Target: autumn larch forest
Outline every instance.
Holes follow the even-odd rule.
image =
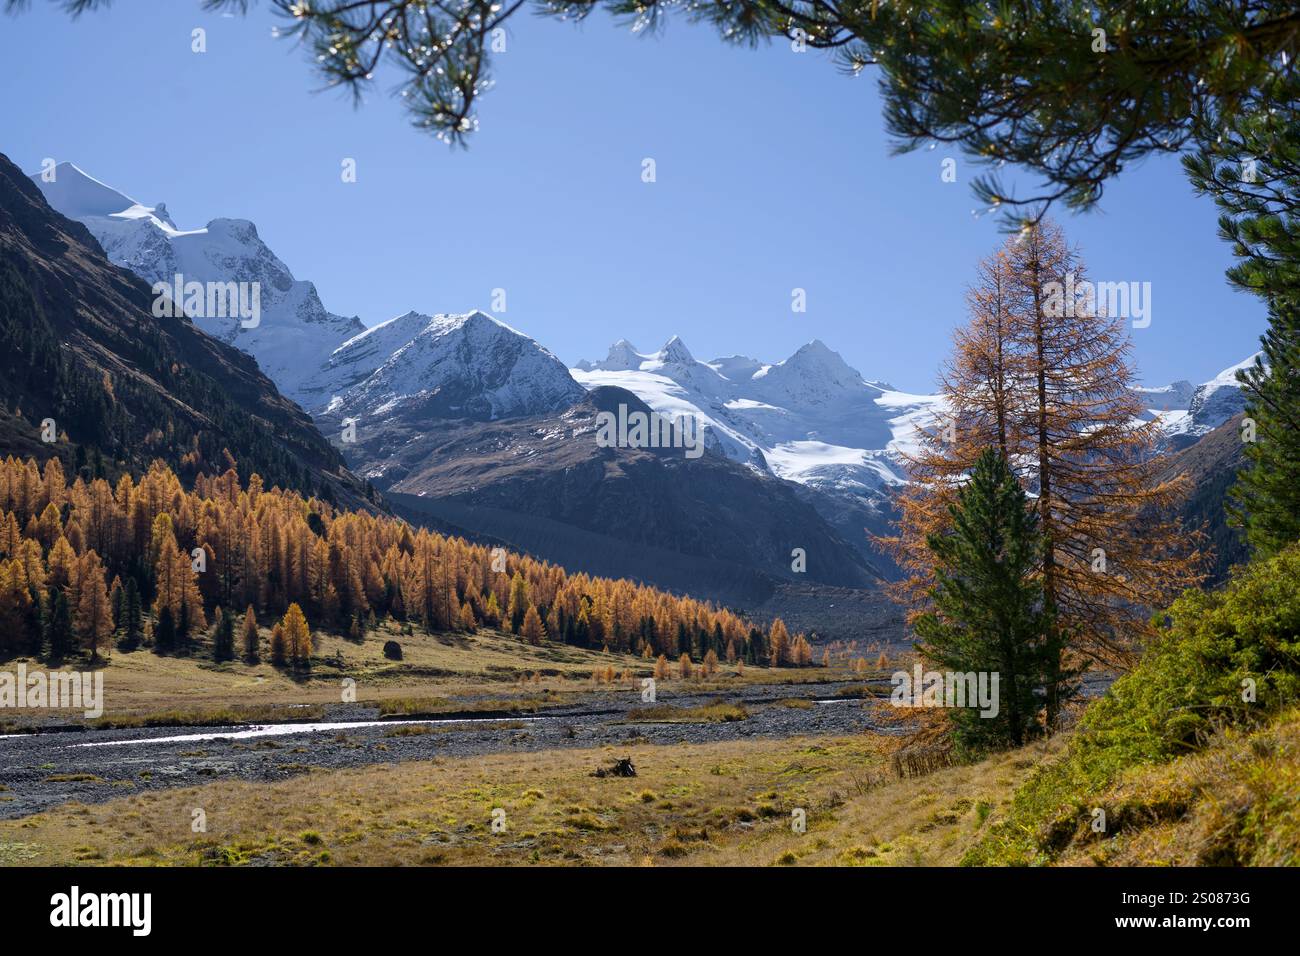
[[[215,477],[199,474],[188,491],[167,465],[156,461],[138,482],[125,474],[112,486],[104,478],[67,480],[60,459],[52,456],[41,469],[34,459],[7,458],[0,467],[0,656],[29,655],[56,661],[80,653],[96,664],[118,647],[128,651],[147,643],[159,652],[211,647],[218,660],[238,651],[251,661],[262,654],[253,641],[235,649],[228,636],[238,616],[240,634],[255,633],[258,618],[274,623],[268,652],[273,662],[307,666],[311,651],[309,628],[322,628],[359,638],[386,616],[436,632],[501,627],[534,645],[545,640],[654,657],[723,660],[796,667],[812,663],[811,645],[803,634],[790,635],[779,618],[764,631],[724,608],[629,582],[572,574],[547,562],[414,528],[401,520],[367,512],[347,511],[278,487],[265,489],[256,473],[242,486],[234,469]]]

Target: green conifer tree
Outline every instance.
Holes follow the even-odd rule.
[[[1255,557],[1270,557],[1300,538],[1300,310],[1288,301],[1270,307],[1270,327],[1262,338],[1263,352],[1240,376],[1248,403],[1241,429],[1247,466],[1241,470],[1229,494],[1228,511],[1232,521],[1245,529],[1246,537]]]
[[[235,654],[234,641],[234,616],[221,608],[217,608],[213,634],[213,660],[218,663],[234,659]]]
[[[934,607],[914,621],[923,658],[943,671],[998,674],[997,716],[984,717],[976,706],[953,708],[949,711],[958,745],[973,752],[1006,745],[1018,746],[1038,732],[1039,693],[1046,699],[1065,699],[1070,688],[1061,662],[1063,641],[1044,608],[1043,587],[1033,571],[1040,561],[1043,543],[1038,528],[1038,515],[1001,455],[990,447],[979,456],[968,481],[949,510],[953,519],[952,533],[930,535],[929,546],[936,556],[935,583],[929,593]]]
[[[154,653],[161,655],[173,651],[177,642],[177,634],[175,621],[169,607],[163,607],[159,613],[154,634]]]
[[[135,650],[140,644],[143,636],[143,614],[141,598],[137,583],[133,577],[128,577],[122,592],[122,610],[119,631],[118,647],[125,651]]]
[[[52,663],[60,663],[70,651],[74,642],[73,626],[67,599],[62,590],[53,589],[44,603],[43,639],[46,661]]]
[[[1229,522],[1243,529],[1254,555],[1267,558],[1300,537],[1300,108],[1300,81],[1287,77],[1269,88],[1277,107],[1234,116],[1211,142],[1183,163],[1196,190],[1213,198],[1220,211],[1219,230],[1239,261],[1226,273],[1233,286],[1260,296],[1268,304],[1270,325],[1261,339],[1262,351],[1253,364],[1238,374],[1248,403],[1241,433],[1247,465],[1229,494]]]

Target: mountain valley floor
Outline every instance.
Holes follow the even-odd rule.
[[[530,646],[507,634],[402,635],[403,662],[382,658],[383,628],[358,643],[322,636],[310,678],[295,679],[268,666],[118,652],[105,671],[106,713],[94,722],[25,714],[8,725],[0,745],[0,865],[956,865],[964,861],[999,862],[998,825],[1013,817],[1022,785],[1062,755],[1072,732],[973,762],[905,776],[895,756],[908,739],[888,698],[888,669],[856,673],[845,668],[723,670],[706,679],[662,680],[654,703],[642,701],[639,676],[650,662],[561,645]],[[1039,863],[1160,865],[1201,862],[1222,851],[1227,806],[1245,863],[1294,863],[1300,819],[1285,798],[1300,774],[1300,712],[1292,711],[1250,735],[1226,735],[1200,754],[1126,773],[1098,800],[1124,808],[1123,830],[1103,838],[1089,832],[1087,808],[1066,806],[1053,822],[1053,853]],[[356,679],[356,702],[339,700],[343,674]],[[615,680],[594,682],[591,673],[612,668]],[[636,776],[612,772],[626,757]]]

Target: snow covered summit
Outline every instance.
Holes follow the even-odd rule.
[[[912,396],[866,380],[820,340],[809,342],[784,361],[772,365],[739,355],[702,362],[695,359],[680,337],[674,336],[656,353],[639,353],[624,339],[613,345],[605,361],[580,363],[572,370],[575,378],[589,388],[613,384],[630,390],[661,414],[693,416],[706,427],[706,445],[752,467],[812,487],[870,495],[904,482],[903,454],[914,447],[916,428],[932,417],[943,400],[936,396]]]
[[[1176,445],[1183,445],[1212,431],[1245,409],[1245,397],[1236,378],[1237,372],[1253,365],[1259,353],[1255,353],[1244,360],[1223,370],[1207,382],[1194,386],[1183,380],[1164,387],[1136,389],[1147,401],[1148,417],[1159,420],[1164,431]]]
[[[312,390],[329,412],[354,417],[391,415],[400,410],[452,418],[494,419],[537,414],[563,409],[582,399],[585,393],[558,358],[531,338],[480,310],[458,315],[407,313],[359,333],[338,347],[330,357]]]
[[[335,315],[324,308],[312,282],[296,280],[287,266],[263,243],[253,222],[244,219],[216,218],[199,230],[179,230],[164,205],[146,206],[88,175],[74,164],[66,162],[54,167],[51,182],[38,173],[31,177],[53,209],[87,226],[113,263],[125,267],[148,282],[173,284],[178,274],[187,283],[258,283],[260,306],[259,323],[246,328],[236,316],[192,315],[194,322],[207,333],[254,356],[282,393],[302,403],[302,390],[337,345],[365,329],[358,318]]]

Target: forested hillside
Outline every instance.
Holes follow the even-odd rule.
[[[218,659],[233,657],[235,616],[253,639],[242,653],[255,660],[257,617],[280,618],[281,648],[272,634],[271,656],[303,666],[310,663],[310,626],[360,636],[385,615],[436,631],[472,631],[481,625],[506,630],[535,645],[547,640],[641,654],[781,665],[811,664],[812,650],[803,635],[790,635],[778,619],[765,634],[729,610],[632,583],[568,573],[557,565],[435,534],[369,511],[349,511],[278,487],[266,488],[257,474],[242,484],[233,468],[216,478],[200,473],[188,491],[172,469],[156,461],[138,482],[125,474],[113,485],[101,478],[68,480],[57,458],[38,465],[11,457],[0,464],[0,658],[25,654],[57,660],[80,651],[97,661],[114,645],[129,650],[146,643],[159,652],[207,646],[210,623],[212,651]]]

